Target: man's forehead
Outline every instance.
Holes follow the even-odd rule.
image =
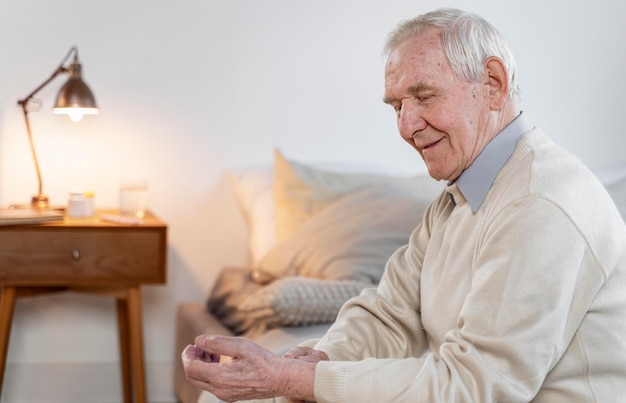
[[[391,68],[401,63],[405,63],[411,61],[434,62],[433,58],[446,58],[443,49],[440,37],[440,30],[432,28],[411,36],[400,43],[388,55],[385,66],[386,69]]]

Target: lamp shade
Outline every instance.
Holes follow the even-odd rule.
[[[82,79],[81,66],[78,62],[73,62],[69,70],[70,76],[66,83],[60,89],[52,112],[59,114],[68,114],[73,121],[78,121],[86,114],[98,114],[99,110],[96,104],[95,97],[87,85]]]

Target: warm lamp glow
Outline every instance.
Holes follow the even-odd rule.
[[[98,108],[84,108],[76,107],[74,108],[53,108],[53,113],[58,114],[67,114],[73,122],[79,122],[84,115],[92,115],[100,113]]]

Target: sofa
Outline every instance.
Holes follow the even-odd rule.
[[[220,273],[205,303],[191,302],[179,304],[177,315],[175,373],[175,393],[180,402],[189,403],[219,401],[211,395],[196,388],[186,380],[179,353],[199,334],[236,335],[250,338],[279,355],[295,345],[307,340],[320,338],[332,323],[342,305],[368,287],[375,287],[383,273],[386,261],[395,250],[406,243],[412,230],[418,225],[427,206],[443,190],[444,184],[424,175],[406,177],[380,173],[365,167],[333,165],[310,165],[288,159],[276,149],[272,167],[256,167],[230,172],[229,178],[233,193],[246,220],[249,233],[249,268],[225,267]],[[626,217],[626,169],[619,168],[601,177],[623,216]]]

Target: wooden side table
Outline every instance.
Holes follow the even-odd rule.
[[[19,298],[61,291],[75,291],[99,294],[116,298],[124,397],[125,402],[133,402],[133,390],[136,403],[144,403],[146,399],[140,284],[164,284],[166,279],[166,240],[167,226],[151,213],[146,214],[141,225],[124,225],[103,221],[98,218],[104,214],[118,214],[118,211],[97,211],[95,217],[80,219],[66,218],[62,221],[35,225],[11,226],[0,226],[0,390],[1,394],[15,300]]]

